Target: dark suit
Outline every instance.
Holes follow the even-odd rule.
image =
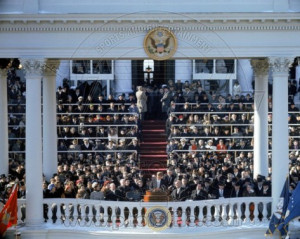
[[[173,185],[175,179],[175,175],[171,175],[171,176],[166,175],[164,178],[164,180],[166,183],[166,184],[168,187]]]
[[[181,188],[180,187],[179,193],[177,193],[177,189],[174,189],[171,194],[172,199],[175,201],[184,201],[186,200],[188,196],[186,192],[186,190],[185,190]]]
[[[243,192],[241,188],[240,188],[238,192],[233,188],[231,191],[230,197],[232,198],[239,197],[243,197]]]
[[[220,197],[229,198],[230,196],[230,190],[229,192],[228,188],[225,187],[223,190],[223,195],[221,195],[220,189],[216,189],[215,191],[216,199],[219,199]]]
[[[208,194],[205,190],[201,189],[197,194],[197,190],[193,190],[191,195],[191,199],[195,201],[201,200],[205,200],[208,199]]]
[[[107,191],[105,198],[105,200],[112,201],[119,201],[123,200],[121,190],[120,192],[117,188],[115,191],[116,192],[110,191],[112,190]]]
[[[164,179],[161,179],[159,187],[158,187],[157,182],[157,180],[155,179],[151,181],[149,188],[151,190],[158,188],[159,188],[162,190],[165,190],[167,188],[167,184]]]

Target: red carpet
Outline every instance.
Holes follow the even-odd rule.
[[[143,122],[143,128],[142,132],[143,136],[143,141],[140,146],[140,168],[144,171],[145,175],[149,177],[159,171],[166,171],[167,163],[166,145],[167,145],[166,139],[165,128],[165,121],[155,120],[149,120]]]

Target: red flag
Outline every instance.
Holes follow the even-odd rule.
[[[0,236],[4,236],[5,233],[8,228],[12,226],[17,224],[17,195],[18,189],[17,185],[15,185],[12,191],[8,200],[0,213]]]

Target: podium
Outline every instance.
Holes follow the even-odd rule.
[[[144,202],[161,202],[172,201],[172,198],[169,196],[167,191],[157,190],[147,190],[145,195],[144,196]]]

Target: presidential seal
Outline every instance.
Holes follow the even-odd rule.
[[[147,211],[145,215],[146,223],[150,229],[157,231],[161,231],[164,230],[170,226],[172,218],[171,215],[170,211],[166,208],[162,207],[153,207],[148,210]]]
[[[158,60],[166,60],[172,57],[175,53],[177,49],[177,41],[175,36],[169,29],[161,27],[158,27],[153,29],[148,33],[144,39],[144,49],[146,53],[151,59]]]

